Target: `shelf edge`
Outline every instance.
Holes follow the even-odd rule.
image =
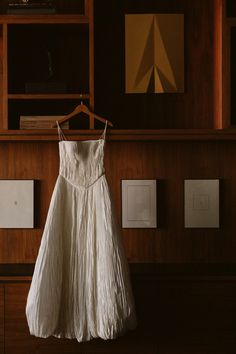
[[[139,130],[110,130],[109,128],[107,135],[107,140],[110,141],[191,141],[236,141],[236,130],[197,130],[193,129],[187,130]],[[7,141],[58,141],[57,129],[49,129],[47,130],[0,130],[0,142]],[[64,132],[69,140],[74,140],[78,141],[83,140],[95,139],[100,137],[102,130],[69,130]]]

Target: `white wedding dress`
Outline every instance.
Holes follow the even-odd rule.
[[[30,334],[40,337],[54,336],[58,337],[75,338],[79,341],[86,341],[98,337],[105,339],[111,339],[136,326],[135,312],[127,264],[120,237],[120,232],[116,222],[103,164],[106,126],[101,139],[86,141],[67,141],[58,125],[59,132],[62,139],[59,143],[60,163],[60,170],[51,200],[44,231],[27,300],[26,313]]]

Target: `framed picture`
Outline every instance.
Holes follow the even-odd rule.
[[[184,224],[185,228],[219,228],[219,179],[200,180],[198,179],[186,179],[184,182]]]
[[[126,75],[126,93],[177,93],[184,92],[184,14],[174,14],[153,13],[149,14],[127,14],[125,17],[125,53]]]
[[[34,180],[0,180],[0,228],[34,228]]]
[[[156,205],[156,180],[122,180],[122,228],[157,228]]]

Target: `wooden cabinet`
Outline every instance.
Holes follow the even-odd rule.
[[[45,338],[37,338],[29,334],[25,313],[25,306],[31,277],[14,277],[10,279],[1,279],[0,288],[0,344],[1,354],[27,354],[31,353],[44,354],[73,354],[77,353],[88,354],[102,353],[106,354],[129,353],[147,354],[177,354],[234,353],[236,343],[235,330],[236,321],[235,317],[236,311],[235,297],[236,293],[236,281],[235,276],[207,274],[206,267],[204,272],[197,274],[198,265],[182,267],[182,271],[178,273],[181,267],[176,264],[171,266],[172,274],[166,275],[164,269],[153,271],[144,267],[141,272],[132,270],[132,280],[137,311],[138,326],[135,330],[127,332],[119,338],[105,341],[100,339],[95,339],[88,342],[79,343],[75,340],[59,339],[53,337]],[[5,313],[3,318],[3,305]]]
[[[93,63],[94,59],[93,46],[93,0],[78,1],[57,1],[57,14],[33,14],[15,15],[0,14],[0,104],[0,129],[19,129],[19,120],[21,115],[63,115],[69,113],[83,99],[93,110],[94,102],[94,82]]]
[[[19,283],[5,283],[5,315],[6,313],[5,322],[4,334],[5,344],[5,350],[2,354],[16,354],[35,353],[39,354],[54,353],[66,354],[81,353],[81,348],[75,340],[70,341],[65,339],[59,340],[53,337],[46,339],[37,338],[30,335],[27,323],[25,312],[26,301],[30,283],[29,281],[23,281]]]

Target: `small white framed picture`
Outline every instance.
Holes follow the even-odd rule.
[[[157,218],[156,214],[157,210],[156,205],[156,180],[122,180],[122,228],[157,228]]]
[[[0,180],[0,228],[34,228],[34,180]]]
[[[219,179],[209,179],[204,180],[196,179],[185,179],[184,182],[184,224],[185,228],[219,228]]]

